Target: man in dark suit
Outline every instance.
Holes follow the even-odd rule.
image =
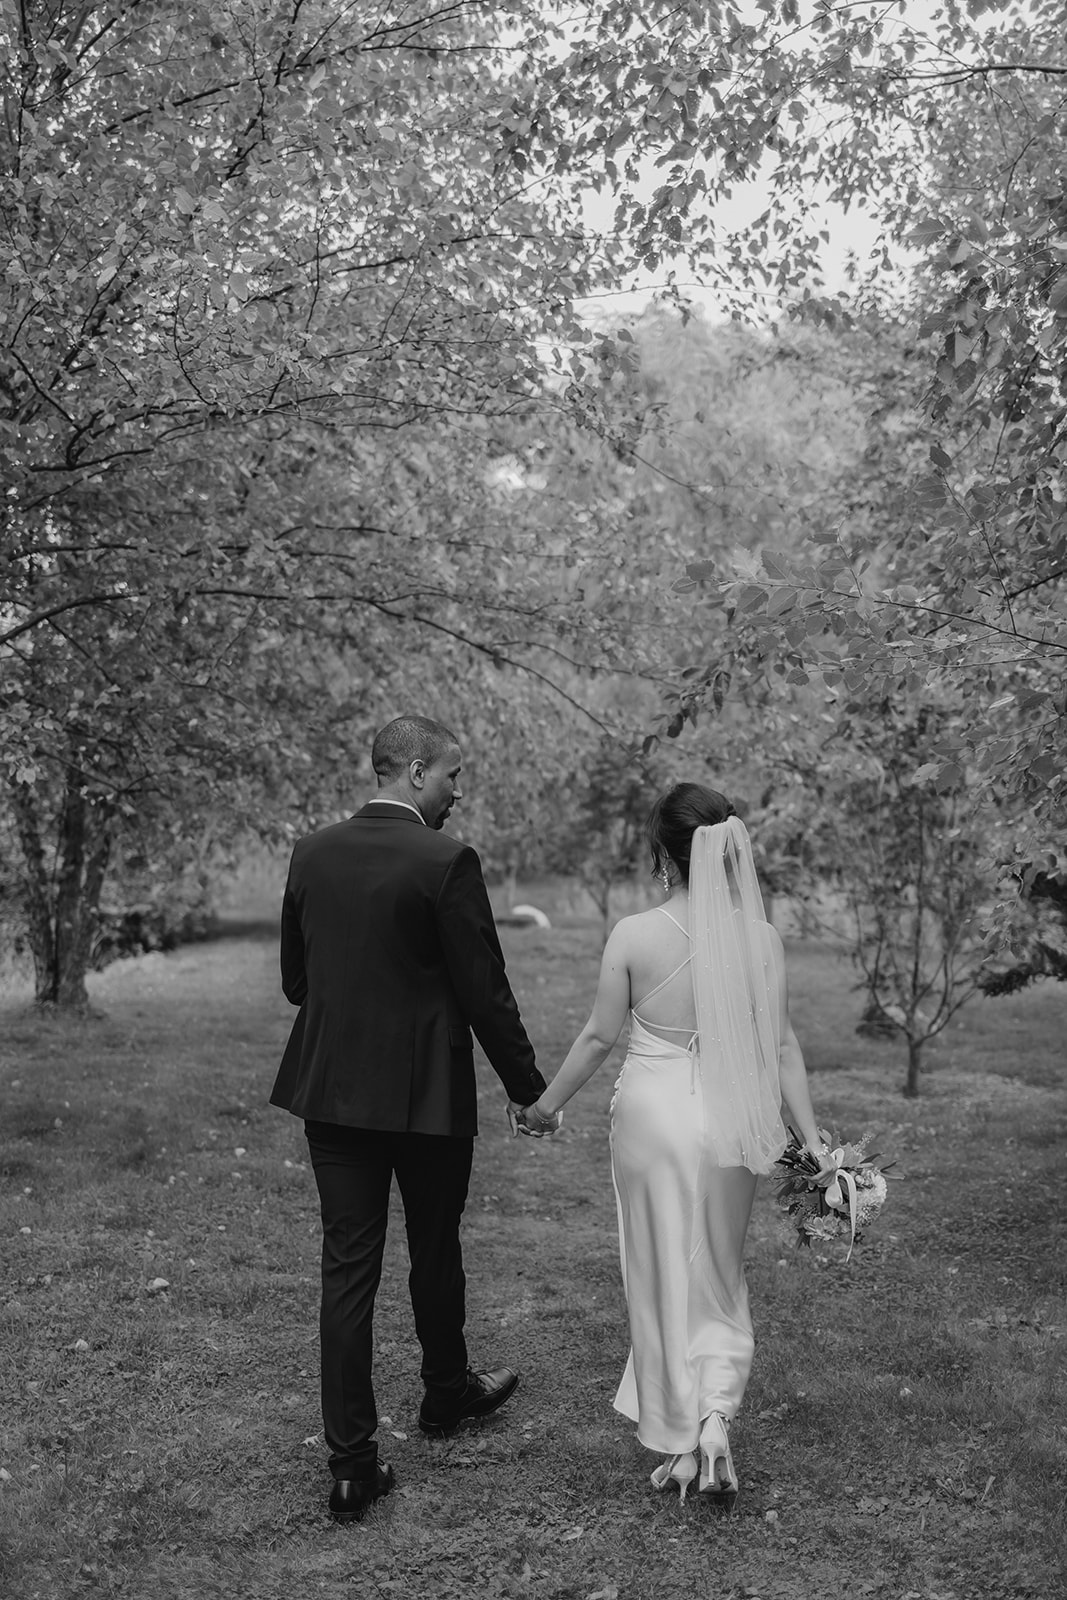
[[[323,1230],[321,1318],[322,1408],[334,1482],[328,1509],[340,1521],[354,1521],[393,1486],[393,1471],[377,1458],[377,1417],[371,1380],[373,1307],[382,1266],[391,1180],[395,1172],[404,1207],[411,1268],[409,1283],[425,1388],[418,1426],[433,1437],[491,1413],[515,1391],[519,1375],[507,1369],[478,1374],[469,1367],[464,1337],[465,1287],[459,1233],[471,1169],[477,1114],[472,1029],[505,1087],[512,1113],[536,1099],[545,1087],[510,987],[476,851],[439,831],[461,795],[459,741],[448,729],[423,717],[401,717],[379,731],[371,752],[379,793],[352,818],[299,840],[293,852],[282,910],[281,961],[284,994],[300,1008],[270,1100],[303,1119],[320,1198]]]

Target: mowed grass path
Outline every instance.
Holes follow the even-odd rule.
[[[610,1405],[627,1349],[607,1148],[607,1114],[620,1051],[572,1108],[556,1141],[509,1140],[498,1082],[482,1064],[482,1127],[465,1227],[471,1358],[521,1368],[523,1388],[497,1420],[439,1445],[417,1434],[418,1358],[407,1298],[402,1216],[395,1210],[378,1315],[377,1372],[383,1451],[396,1467],[399,1491],[353,1529],[330,1523],[317,1391],[317,1210],[300,1124],[266,1104],[290,1012],[278,993],[274,940],[247,936],[113,966],[92,985],[98,1017],[76,1025],[39,1019],[12,1004],[0,1016],[0,1596],[12,1600],[118,1595],[144,1600],[475,1597],[542,1600],[801,1600],[833,1593],[899,1600],[1053,1600],[1064,1595],[1067,1479],[1066,991],[1053,986],[1011,1000],[977,1002],[932,1053],[920,1100],[901,1098],[902,1052],[856,1039],[852,970],[838,955],[811,945],[790,948],[794,1017],[810,1063],[819,1118],[855,1136],[870,1126],[901,1173],[880,1223],[849,1264],[794,1251],[763,1184],[746,1255],[758,1340],[755,1370],[733,1439],[744,1490],[732,1519],[649,1489],[650,1456]],[[504,931],[510,971],[546,1071],[553,1071],[589,1008],[599,960],[596,928]]]

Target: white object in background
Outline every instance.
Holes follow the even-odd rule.
[[[526,917],[535,923],[538,927],[547,928],[551,926],[548,916],[542,911],[532,906],[526,905],[520,905],[512,908],[511,915],[517,917]]]

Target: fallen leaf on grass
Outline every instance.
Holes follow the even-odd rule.
[[[869,1496],[862,1496],[855,1503],[855,1509],[861,1515],[877,1515],[889,1509],[891,1502],[889,1498],[884,1496],[873,1497]]]
[[[618,1590],[616,1586],[609,1584],[604,1589],[592,1592],[585,1597],[585,1600],[618,1600]]]
[[[584,1532],[584,1528],[579,1525],[561,1536],[561,1542],[568,1542],[576,1540],[580,1538]]]

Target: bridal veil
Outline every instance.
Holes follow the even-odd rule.
[[[716,1100],[719,1112],[707,1134],[719,1166],[743,1166],[755,1173],[768,1173],[786,1145],[786,1131],[782,1120],[779,1076],[781,975],[770,928],[767,923],[747,829],[735,815],[720,823],[694,830],[689,871],[692,972],[702,1060],[724,1076]]]

